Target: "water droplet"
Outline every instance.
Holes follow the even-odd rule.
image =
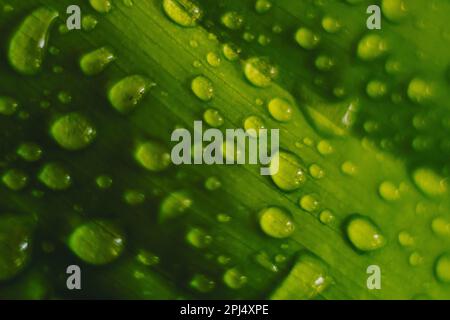
[[[335,63],[334,59],[328,55],[322,54],[316,58],[315,63],[316,68],[321,71],[328,71],[332,69],[334,67]]]
[[[244,129],[248,132],[250,136],[255,137],[259,135],[261,129],[265,129],[266,127],[264,121],[260,117],[256,116],[250,116],[245,119],[244,124]],[[254,130],[256,134],[256,135],[252,133],[253,131]],[[252,131],[248,131],[251,130],[252,130]]]
[[[14,99],[9,97],[1,96],[0,97],[0,115],[4,115],[9,116],[14,114],[17,110],[19,106],[19,103]]]
[[[395,201],[399,199],[400,197],[400,192],[397,186],[393,183],[389,181],[385,181],[380,184],[380,185],[378,190],[380,195],[384,200],[389,201]]]
[[[269,207],[262,210],[258,213],[259,221],[260,226],[264,233],[272,237],[280,239],[285,238],[291,236],[295,229],[294,223],[289,213],[285,210],[281,208],[277,207]]]
[[[170,194],[162,201],[159,211],[159,218],[160,222],[164,222],[183,215],[192,205],[193,201],[186,192],[182,191],[178,191]]]
[[[202,249],[208,247],[211,243],[213,239],[211,235],[208,234],[203,230],[199,228],[193,228],[187,233],[186,238],[187,242],[193,246],[193,247]]]
[[[160,263],[160,258],[156,255],[146,250],[141,250],[143,249],[139,250],[137,256],[136,254],[136,259],[137,261],[145,266],[154,266]]]
[[[146,198],[145,196],[146,195],[141,192],[137,190],[129,190],[124,193],[124,199],[126,203],[132,206],[136,206],[141,204],[144,203]]]
[[[133,0],[122,0],[123,4],[127,7],[129,7],[129,8],[133,6],[134,4]]]
[[[380,57],[386,53],[388,49],[387,43],[380,35],[374,34],[370,34],[365,36],[359,41],[357,49],[357,54],[360,59],[365,61],[369,61],[374,60]]]
[[[445,238],[450,238],[450,221],[448,218],[442,217],[437,217],[432,220],[431,226],[434,233],[439,236]]]
[[[252,33],[247,31],[243,33],[243,39],[247,42],[251,42],[255,40],[255,35]]]
[[[231,260],[232,259],[227,256],[221,255],[217,257],[217,261],[220,265],[224,265],[228,264]]]
[[[270,171],[273,173],[271,177],[275,184],[281,189],[285,191],[291,191],[295,190],[299,188],[304,184],[306,180],[306,176],[302,165],[298,157],[292,154],[286,152],[280,151],[278,158],[278,162],[276,156],[272,161],[270,167]],[[278,172],[275,171],[278,169]]]
[[[321,179],[325,176],[325,172],[323,168],[316,164],[312,164],[309,168],[309,171],[312,177],[316,179]]]
[[[360,215],[353,215],[350,219],[346,227],[346,233],[348,238],[355,248],[362,251],[372,251],[381,248],[386,244],[386,240],[375,223],[368,218]]]
[[[433,89],[431,85],[429,83],[422,79],[418,78],[413,78],[410,82],[408,86],[407,93],[408,96],[411,101],[420,104],[427,102],[433,95]]]
[[[272,7],[272,3],[268,0],[257,0],[255,4],[255,9],[257,13],[262,14],[268,12]]]
[[[278,69],[274,66],[266,59],[257,57],[254,57],[247,60],[244,65],[244,72],[247,79],[254,85],[258,87],[268,87],[271,83],[274,78],[278,75]]]
[[[100,13],[108,13],[112,8],[112,4],[110,0],[89,0],[90,3],[93,9]]]
[[[213,67],[217,67],[220,66],[221,62],[221,60],[220,56],[213,52],[209,52],[207,55],[206,59],[209,65]]]
[[[418,188],[425,194],[432,197],[438,197],[444,195],[448,190],[448,185],[447,181],[431,169],[427,168],[418,168],[413,172],[412,176],[415,183]]]
[[[162,171],[166,169],[170,166],[171,162],[171,156],[169,151],[166,147],[159,143],[152,141],[148,141],[140,144],[137,148],[135,154],[135,158],[142,166],[148,170],[156,172]]]
[[[191,84],[191,88],[193,92],[200,100],[205,101],[209,101],[213,98],[214,94],[214,88],[212,83],[210,79],[209,79],[204,76],[198,76],[193,79]]]
[[[387,87],[385,83],[377,80],[372,80],[367,84],[366,88],[366,92],[369,97],[375,99],[380,98],[386,95],[387,91]]]
[[[97,49],[86,54],[81,57],[80,62],[80,67],[82,71],[85,75],[91,76],[100,74],[108,65],[116,59],[115,55],[110,49],[106,47],[101,48]]]
[[[91,221],[77,227],[70,236],[68,241],[69,247],[75,255],[87,263],[95,265],[102,265],[110,263],[118,258],[123,252],[125,244],[125,238],[123,232],[116,225],[109,221],[105,220],[94,220],[96,221]]]
[[[412,253],[411,254],[409,257],[409,264],[412,266],[418,266],[422,264],[424,259],[422,255],[418,252],[416,251]]]
[[[222,50],[223,54],[227,60],[231,61],[235,61],[239,59],[239,56],[242,50],[235,45],[230,43],[227,43],[223,45]]]
[[[165,12],[170,19],[181,26],[186,27],[192,27],[196,26],[201,19],[203,15],[203,11],[199,5],[195,2],[191,0],[163,0],[163,7]]]
[[[234,289],[239,289],[243,287],[247,282],[248,281],[247,277],[243,274],[242,274],[240,270],[236,268],[231,268],[226,271],[223,276],[223,280],[224,282],[229,288]]]
[[[398,242],[404,247],[410,247],[414,246],[415,242],[415,240],[413,236],[410,233],[406,231],[400,231],[398,235]]]
[[[0,216],[0,281],[10,280],[22,271],[30,259],[31,253],[31,236],[32,226],[25,220],[21,217],[10,215],[3,215]]]
[[[41,157],[43,152],[40,146],[34,143],[28,142],[26,143],[22,143],[17,149],[17,154],[24,160],[29,162],[33,162],[38,161]]]
[[[450,283],[450,254],[448,253],[444,253],[436,260],[435,267],[435,273],[438,280],[444,283]]]
[[[271,42],[271,38],[264,34],[260,34],[258,37],[258,43],[263,46],[266,46],[270,44]]]
[[[44,166],[40,171],[38,175],[39,180],[50,189],[55,190],[63,190],[67,189],[71,186],[72,180],[70,175],[68,171],[61,165],[57,163],[49,163]]]
[[[333,147],[330,143],[330,142],[326,140],[322,140],[318,143],[317,147],[317,151],[318,150],[320,154],[324,155],[328,155],[333,153],[334,152],[334,148]]]
[[[307,194],[309,195],[302,196],[299,202],[301,208],[306,211],[312,213],[312,212],[316,212],[319,208],[320,206],[320,202],[316,195],[311,194]]]
[[[335,18],[330,16],[325,16],[322,20],[322,26],[325,31],[329,33],[334,33],[338,32],[341,28],[341,22]]]
[[[283,99],[279,98],[274,98],[269,102],[268,107],[269,112],[274,119],[281,122],[287,122],[291,120],[293,112],[293,108],[291,104],[287,101]]]
[[[385,17],[394,22],[399,21],[405,17],[408,13],[408,9],[406,3],[406,1],[402,0],[383,0],[382,3],[382,11]]]
[[[244,24],[244,17],[238,13],[234,11],[229,11],[231,12],[227,12],[221,17],[221,21],[224,26],[231,30],[236,30],[241,29]]]
[[[224,120],[222,116],[218,110],[214,109],[209,109],[205,111],[203,115],[203,118],[208,125],[212,127],[217,128],[223,125],[224,121]]]
[[[270,298],[274,300],[298,300],[313,299],[326,290],[332,282],[328,267],[323,260],[308,252],[302,252],[287,276],[273,293]]]
[[[57,96],[59,102],[63,103],[61,104],[66,104],[66,105],[71,103],[72,101],[72,96],[69,92],[65,91],[60,91]]]
[[[319,214],[319,218],[320,222],[326,225],[328,225],[332,223],[335,219],[335,217],[333,213],[329,210],[324,210]]]
[[[209,292],[214,289],[215,285],[215,282],[206,276],[202,274],[197,274],[191,279],[190,284],[190,286],[196,290],[202,293],[206,293]]]
[[[109,101],[114,108],[121,113],[125,114],[129,113],[134,110],[139,103],[143,98],[149,89],[152,85],[145,77],[138,75],[133,75],[125,78],[117,82],[110,90],[108,94]]]
[[[59,15],[56,11],[46,8],[39,8],[26,17],[12,37],[9,44],[8,52],[9,62],[15,70],[23,74],[29,75],[33,75],[37,73],[41,70],[47,48],[47,44],[49,36],[49,30],[52,24]]]
[[[216,177],[210,177],[206,179],[205,184],[205,188],[210,191],[214,191],[219,189],[222,185],[221,181]]]
[[[275,273],[279,271],[278,268],[278,266],[272,262],[270,258],[266,252],[262,251],[262,252],[257,253],[255,257],[255,261],[261,266],[267,270]]]
[[[98,23],[98,21],[94,16],[90,15],[83,15],[82,20],[82,26],[83,30],[87,32],[91,31],[95,29]]]
[[[320,41],[320,37],[308,28],[303,27],[298,29],[295,35],[295,39],[298,44],[303,48],[309,50],[316,48]]]
[[[354,176],[357,172],[357,168],[355,164],[353,162],[349,161],[345,161],[341,166],[341,172],[349,176]]]
[[[50,132],[55,141],[62,147],[68,150],[79,150],[87,147],[93,142],[96,136],[96,130],[89,120],[80,114],[74,112],[60,117],[52,124]]]
[[[113,182],[112,178],[109,176],[105,175],[101,175],[96,178],[96,185],[101,189],[107,189],[111,187]]]
[[[28,182],[28,176],[22,171],[18,169],[10,169],[3,174],[2,179],[3,183],[10,189],[16,191],[23,190],[21,189],[25,188]]]
[[[226,223],[230,222],[232,218],[231,216],[226,214],[221,213],[216,216],[217,221],[221,223]]]

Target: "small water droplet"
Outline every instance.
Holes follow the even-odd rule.
[[[404,247],[410,247],[414,246],[415,242],[415,240],[413,236],[410,233],[406,231],[400,231],[398,235],[398,242]]]
[[[271,175],[271,177],[275,184],[282,190],[287,191],[291,191],[295,190],[299,188],[305,183],[306,179],[305,170],[304,172],[303,166],[297,156],[286,152],[280,151],[278,158],[278,162],[276,157],[272,161],[270,166],[271,168],[271,172],[275,172],[275,169],[278,168],[278,172]]]
[[[320,41],[320,37],[308,28],[303,27],[298,29],[295,35],[295,39],[298,44],[303,48],[309,50],[313,49],[317,47]]]
[[[191,88],[193,92],[200,100],[205,101],[209,101],[213,98],[214,94],[214,88],[212,83],[210,79],[209,79],[204,76],[198,76],[193,79],[191,84]]]
[[[254,57],[247,60],[244,65],[244,72],[247,79],[254,85],[258,87],[268,87],[271,83],[274,78],[278,75],[278,69],[274,66],[265,58]]]
[[[330,142],[327,140],[322,140],[318,143],[317,148],[318,152],[323,155],[328,155],[333,153],[334,151],[334,149]]]
[[[150,87],[153,86],[145,77],[138,75],[133,75],[124,78],[113,85],[111,89],[109,90],[108,97],[111,104],[116,110],[123,114],[127,114],[134,110],[139,103],[143,98],[147,92]]]
[[[224,282],[229,288],[234,289],[239,289],[243,287],[247,282],[248,280],[246,276],[238,269],[236,268],[231,268],[226,271],[223,276],[223,280]]]
[[[367,217],[356,214],[352,216],[346,226],[346,233],[348,238],[355,248],[362,251],[372,251],[381,248],[386,244],[386,240],[379,229],[374,222]]]
[[[413,172],[412,176],[416,186],[425,194],[432,197],[438,197],[444,195],[448,190],[448,182],[444,178],[439,175],[433,170],[429,168],[418,168]]]
[[[206,59],[209,65],[213,67],[217,67],[220,66],[221,62],[221,59],[219,55],[214,52],[209,52],[207,55]]]
[[[199,228],[191,228],[193,229],[189,230],[186,236],[186,241],[191,245],[196,248],[202,249],[207,247],[211,244],[213,239],[212,236],[207,233],[203,230]]]
[[[19,103],[14,99],[10,97],[2,96],[0,96],[0,115],[4,115],[8,116],[12,115],[16,112],[19,107]]]
[[[315,212],[319,209],[320,205],[320,202],[317,196],[313,194],[309,194],[301,197],[299,203],[301,208],[306,211],[311,213]]]
[[[319,218],[320,222],[326,225],[328,225],[332,223],[335,219],[335,217],[333,213],[330,210],[326,209],[327,210],[323,210],[319,215]]]
[[[205,182],[205,188],[210,191],[214,191],[220,189],[222,185],[221,181],[216,177],[212,176],[213,177],[208,177]]]
[[[112,4],[110,0],[89,0],[90,3],[93,9],[100,13],[109,13],[112,8]]]
[[[178,217],[184,215],[188,209],[192,206],[193,202],[190,196],[186,192],[182,191],[177,191],[170,194],[165,198],[163,200],[160,206],[159,213],[159,218],[160,222],[164,222]]]
[[[41,157],[43,152],[40,146],[34,143],[28,142],[24,143],[22,143],[17,149],[17,154],[20,157],[24,160],[29,162],[33,162],[38,161]]]
[[[325,172],[323,168],[316,164],[311,164],[309,168],[309,171],[312,177],[316,179],[321,179],[325,176]]]
[[[364,61],[369,61],[374,60],[382,56],[387,52],[388,48],[387,42],[380,35],[376,34],[368,34],[361,39],[358,44],[357,50],[357,54],[360,59]]]
[[[96,130],[89,120],[80,114],[75,112],[59,117],[52,125],[50,131],[53,138],[59,145],[65,149],[73,151],[83,149],[92,144],[96,136]]]
[[[322,20],[322,26],[325,31],[329,33],[334,33],[338,32],[341,28],[341,22],[335,18],[330,16],[324,16]]]
[[[38,175],[39,180],[46,186],[50,189],[55,190],[64,190],[69,188],[72,184],[72,180],[69,172],[61,165],[57,163],[49,163],[45,165],[40,171]]]
[[[3,183],[10,189],[16,191],[23,190],[21,189],[25,188],[28,182],[28,177],[22,170],[16,169],[10,169],[3,174],[2,179]]]
[[[145,202],[146,197],[145,194],[140,191],[136,190],[128,190],[124,193],[123,197],[126,203],[130,205],[131,206],[136,206],[141,204]]]
[[[237,12],[233,11],[229,11],[222,15],[221,20],[222,24],[226,27],[231,30],[238,30],[242,28],[244,24],[244,17],[240,14]]]
[[[242,50],[238,47],[235,45],[231,43],[227,43],[223,45],[222,50],[223,54],[227,60],[231,61],[235,61],[239,59],[239,56]]]
[[[269,112],[274,119],[281,122],[287,122],[291,120],[293,112],[293,108],[291,104],[287,101],[283,99],[279,98],[273,98],[268,104],[268,108]]]
[[[156,172],[162,171],[166,169],[170,166],[171,162],[171,157],[168,148],[157,142],[153,141],[148,141],[142,143],[137,146],[135,153],[135,158],[142,166],[148,170]]]
[[[87,53],[81,57],[80,62],[80,67],[82,71],[85,75],[91,76],[100,74],[108,65],[116,59],[116,58],[112,50],[106,47],[103,47]]]
[[[87,32],[91,31],[95,29],[98,23],[98,21],[95,16],[89,15],[83,15],[82,20],[82,26],[83,30]]]
[[[190,286],[196,290],[202,293],[206,293],[209,292],[214,289],[215,285],[215,282],[206,276],[202,274],[197,274],[191,279],[190,284]]]
[[[385,181],[380,184],[380,185],[378,190],[380,195],[384,200],[389,201],[395,201],[399,199],[400,197],[400,192],[398,187],[393,183],[389,181]]]
[[[209,109],[205,111],[203,115],[203,118],[208,125],[212,127],[217,128],[222,126],[224,122],[224,120],[221,114],[218,110],[214,109]]]
[[[346,162],[342,163],[341,168],[342,173],[349,176],[354,176],[357,172],[357,168],[355,164],[353,162],[349,161],[344,161]]]
[[[97,177],[95,181],[98,188],[103,189],[107,189],[111,187],[113,182],[112,178],[110,176],[106,175],[101,175]]]
[[[154,266],[160,263],[160,258],[156,255],[146,250],[141,249],[142,250],[139,250],[137,256],[136,254],[136,259],[137,261],[145,266]]]
[[[444,283],[450,283],[450,254],[448,253],[444,253],[436,260],[435,267],[435,274],[438,280]]]
[[[255,9],[257,13],[262,14],[268,12],[272,7],[272,3],[268,0],[257,0],[255,3]]]
[[[406,1],[402,0],[383,0],[382,3],[382,11],[384,16],[390,20],[396,22],[401,20],[408,14],[408,10],[407,6]]]

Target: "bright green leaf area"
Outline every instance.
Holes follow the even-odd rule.
[[[450,46],[449,1],[410,0],[405,14],[395,12],[395,1],[383,1],[382,30],[367,31],[365,10],[371,1],[314,1],[274,0],[268,11],[255,10],[255,0],[197,1],[201,11],[189,1],[135,0],[133,5],[116,0],[107,14],[95,11],[88,1],[79,1],[83,16],[92,15],[99,21],[94,30],[64,30],[67,7],[74,2],[69,0],[0,1],[0,101],[18,101],[5,112],[0,112],[0,175],[16,168],[28,176],[28,184],[18,191],[0,184],[0,215],[32,215],[38,221],[27,243],[33,252],[25,265],[12,272],[8,253],[23,250],[23,243],[8,241],[12,230],[0,227],[0,267],[9,278],[0,280],[0,298],[128,298],[151,299],[183,298],[392,299],[450,299],[448,251],[450,240],[450,100],[449,87]],[[243,127],[246,118],[257,115],[268,128],[279,128],[281,149],[297,158],[303,167],[307,179],[294,190],[283,191],[255,165],[173,166],[154,164],[159,170],[150,170],[136,161],[136,150],[145,143],[171,148],[170,135],[176,127],[190,128],[212,107],[224,118],[220,129]],[[276,238],[261,229],[258,213],[266,207],[281,207],[293,222],[288,238]],[[60,163],[72,180],[65,190],[50,190],[39,178],[39,172],[48,163]],[[80,66],[81,57],[100,48],[111,48],[116,59],[98,69],[97,75],[86,76]],[[121,230],[120,244],[112,234],[76,233],[83,255],[68,241],[77,229],[97,220],[107,221],[112,230]],[[55,121],[75,112],[88,121],[96,139],[85,140],[86,127],[61,128],[57,139],[51,129]],[[65,291],[66,267],[76,262],[83,269],[83,291]],[[19,146],[32,142],[41,148],[40,158],[28,163],[16,154]],[[280,121],[273,117],[267,105],[276,97],[288,103],[290,115]],[[366,269],[373,264],[381,268],[382,289],[368,290]],[[117,249],[105,265],[92,265],[91,252],[106,256],[103,238]],[[244,70],[245,62],[254,57],[264,57],[264,63],[250,74],[262,81],[250,82]],[[111,89],[124,78],[138,75],[147,81],[111,94]],[[209,79],[206,100],[192,92],[192,81],[199,76]],[[300,27],[312,31],[314,46],[301,47],[294,37]],[[359,46],[372,47],[370,34],[377,34],[378,53],[367,59],[357,53]],[[223,45],[231,43],[239,49],[239,59],[231,62],[223,54]],[[45,54],[30,41],[30,35],[40,40],[47,28],[49,37]],[[29,15],[28,24],[40,24],[35,34],[26,31],[14,38]],[[318,70],[316,59],[322,55],[330,56],[334,64]],[[107,189],[97,187],[98,177],[110,177]],[[205,188],[205,181],[213,177],[219,181],[218,188]],[[352,225],[349,239],[349,222],[356,215],[368,223]],[[323,170],[319,179],[307,170],[314,164]],[[226,15],[237,28],[228,28],[221,18],[231,11],[238,14]],[[307,211],[299,199],[317,199]],[[140,201],[124,201],[132,190]],[[120,97],[120,107],[111,105],[111,96]],[[38,60],[15,56],[32,52]],[[157,257],[154,263],[143,263],[142,257]],[[208,63],[211,52],[222,58]],[[162,2],[175,11],[165,14]],[[190,15],[179,11],[177,4],[187,9]],[[195,230],[196,242],[186,236]],[[10,52],[12,38],[19,41]]]

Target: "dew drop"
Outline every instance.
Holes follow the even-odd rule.
[[[142,250],[139,250],[137,255],[136,256],[136,260],[140,263],[145,266],[154,266],[160,263],[160,258],[156,255],[146,250],[140,249]]]
[[[312,299],[316,297],[326,290],[332,282],[332,279],[329,273],[329,269],[327,265],[323,260],[308,252],[302,252],[287,276],[275,290],[271,295],[270,299],[277,300],[299,300]]]
[[[254,57],[247,60],[244,65],[244,72],[246,77],[249,82],[258,87],[268,87],[271,83],[274,78],[278,75],[278,69],[274,66],[265,58]]]
[[[418,266],[422,264],[424,259],[422,255],[418,252],[416,251],[412,253],[411,253],[409,257],[409,264],[412,266]]]
[[[213,239],[212,236],[207,233],[203,230],[199,228],[191,228],[193,229],[189,230],[186,236],[186,241],[191,245],[196,248],[202,249],[207,247],[211,244]]]
[[[223,54],[228,61],[235,61],[239,59],[239,56],[242,50],[235,45],[230,43],[227,43],[223,45],[222,50]]]
[[[293,108],[291,104],[287,101],[283,99],[279,98],[273,98],[268,104],[268,108],[269,112],[274,119],[281,122],[287,122],[291,120],[293,112]]]
[[[381,233],[379,229],[374,222],[367,217],[359,215],[353,215],[349,220],[346,226],[346,233],[348,238],[355,248],[362,251],[373,251],[383,247],[386,243],[386,239]]]
[[[221,114],[218,110],[214,109],[209,109],[204,112],[203,117],[204,121],[210,126],[216,128],[223,126],[224,120]]]
[[[84,15],[82,18],[82,26],[83,30],[87,32],[91,31],[95,29],[98,23],[98,21],[94,16],[90,15]]]
[[[319,215],[319,218],[320,222],[326,225],[328,225],[332,223],[335,219],[335,217],[333,213],[330,210],[326,209],[327,210],[323,210]]]
[[[166,147],[159,143],[152,141],[147,141],[139,144],[135,152],[135,159],[145,168],[150,171],[158,172],[162,171],[166,169],[170,166],[171,162],[171,156],[169,151]]]
[[[39,180],[46,186],[50,189],[55,190],[63,190],[67,189],[71,186],[72,182],[71,176],[67,170],[61,165],[57,163],[50,163],[45,165],[40,171],[38,175]]]
[[[10,97],[2,96],[0,96],[0,115],[4,115],[8,116],[12,115],[16,112],[19,107],[19,103],[14,99]]]
[[[221,58],[215,53],[213,52],[209,52],[206,57],[206,59],[209,65],[213,67],[217,67],[220,66],[221,62]]]
[[[266,129],[266,127],[264,121],[260,117],[256,116],[250,116],[245,119],[244,124],[244,128],[249,135],[253,137],[259,136],[260,130],[262,129]]]
[[[124,193],[123,197],[126,203],[130,205],[131,206],[136,206],[141,204],[144,203],[146,198],[144,193],[141,192],[137,190],[128,190]]]
[[[207,178],[205,182],[205,188],[210,191],[214,191],[220,189],[222,185],[221,181],[216,177],[212,176],[212,177]]]
[[[33,75],[37,73],[41,70],[45,54],[47,50],[47,46],[49,35],[49,30],[52,24],[59,15],[56,11],[43,7],[36,10],[26,17],[12,37],[9,44],[8,53],[9,62],[14,69],[20,73],[28,75]]]
[[[316,195],[310,194],[309,194],[301,197],[299,203],[301,208],[306,211],[311,213],[315,212],[319,209],[320,205],[320,202]]]
[[[75,112],[59,117],[52,125],[50,131],[53,138],[59,145],[65,149],[73,151],[83,149],[92,144],[96,136],[96,130],[89,120],[80,114]]]
[[[3,174],[2,179],[3,183],[10,189],[14,191],[18,191],[21,190],[26,187],[26,186],[28,182],[28,177],[22,170],[16,169],[10,169]]]
[[[355,164],[353,162],[349,161],[345,161],[341,166],[341,172],[345,174],[346,175],[350,176],[354,176],[357,172],[357,168]]]
[[[108,97],[111,104],[117,111],[123,114],[127,114],[134,110],[139,103],[143,98],[149,89],[152,85],[145,77],[138,75],[133,75],[122,79],[112,86],[113,87],[109,90]]]
[[[429,168],[422,168],[415,169],[412,175],[414,183],[418,188],[420,190],[425,194],[431,197],[438,197],[444,195],[448,190],[448,182],[442,177],[436,173],[436,172]]]
[[[17,155],[20,157],[24,160],[29,162],[33,162],[38,161],[41,157],[43,152],[41,147],[35,143],[27,142],[26,143],[22,143],[17,149]]]
[[[380,35],[374,34],[370,34],[365,36],[359,41],[357,49],[357,54],[360,59],[364,61],[371,61],[376,59],[380,57],[385,54],[388,49],[387,43]]]
[[[341,29],[341,25],[340,21],[333,17],[329,16],[325,16],[321,21],[323,29],[327,32],[330,33],[336,33]]]
[[[193,202],[189,195],[183,191],[177,191],[170,194],[165,198],[163,200],[160,206],[159,213],[159,221],[164,222],[181,216],[185,214],[190,207],[192,206]]]
[[[110,0],[89,0],[90,4],[94,10],[95,10],[100,13],[108,13],[112,8],[112,4]]]
[[[93,220],[77,227],[71,234],[68,241],[69,247],[74,254],[87,263],[95,265],[103,265],[111,263],[121,255],[124,249],[125,239],[123,231],[110,221],[104,220]]]
[[[377,80],[372,80],[367,84],[366,88],[366,92],[369,97],[375,99],[380,98],[386,95],[387,91],[387,87],[385,83]]]
[[[222,24],[226,27],[231,30],[238,30],[242,28],[244,24],[244,17],[237,12],[233,11],[229,11],[222,15],[221,20]]]
[[[199,5],[195,1],[189,0],[163,0],[163,7],[166,14],[170,19],[179,25],[185,27],[192,27],[196,26],[201,19],[203,15],[203,11]]]
[[[390,20],[396,22],[402,20],[408,13],[408,7],[407,9],[406,1],[402,0],[383,0],[381,5],[384,16]]]
[[[193,79],[191,84],[191,88],[193,92],[200,100],[205,101],[209,101],[213,98],[214,94],[214,88],[212,83],[210,79],[209,79],[204,76],[198,76]]]
[[[335,63],[334,59],[327,55],[323,54],[321,54],[316,58],[315,63],[316,68],[321,71],[328,71],[332,69],[334,67]]]
[[[410,100],[415,103],[421,104],[428,101],[433,95],[433,89],[431,85],[429,83],[422,79],[418,78],[413,78],[410,82],[407,89],[407,94]]]
[[[436,260],[435,267],[435,274],[438,280],[444,283],[450,283],[450,253],[444,253]]]
[[[380,184],[378,191],[380,195],[384,200],[389,201],[395,201],[399,199],[400,197],[400,192],[397,186],[393,183],[389,181],[385,181]]]
[[[277,158],[275,156],[270,165],[271,177],[273,181],[281,190],[288,191],[292,191],[297,189],[301,187],[306,181],[306,177],[305,172],[301,163],[297,156],[286,152],[280,151]]]
[[[215,285],[215,282],[206,276],[202,274],[197,274],[191,279],[190,284],[190,286],[194,289],[202,293],[206,293],[209,292],[214,289]]]
[[[450,221],[448,218],[442,217],[437,217],[432,220],[431,226],[434,233],[439,236],[445,238],[450,238]]]
[[[239,269],[235,268],[231,268],[226,271],[223,276],[223,280],[224,282],[229,288],[234,289],[239,289],[241,288],[247,283],[248,279]]]
[[[320,37],[308,28],[303,27],[298,29],[295,35],[295,39],[298,44],[303,48],[309,50],[316,48],[320,41]]]
[[[414,238],[409,232],[405,231],[401,231],[398,235],[398,241],[402,247],[410,247],[414,246],[415,242],[415,240]]]
[[[108,65],[116,59],[116,58],[112,50],[106,47],[103,47],[87,53],[81,57],[80,62],[80,67],[83,73],[88,76],[92,76],[100,74]]]
[[[32,225],[22,218],[17,216],[1,214],[0,219],[0,281],[10,280],[18,274],[24,269],[31,257],[31,237]]]
[[[325,176],[325,172],[323,168],[316,164],[311,164],[309,168],[309,171],[312,177],[316,179],[321,179]]]
[[[292,235],[295,229],[294,223],[289,213],[285,210],[281,208],[277,207],[269,207],[262,210],[258,213],[259,221],[260,226],[264,233],[271,237],[280,239],[287,238]]]
[[[268,0],[257,0],[255,3],[255,9],[257,13],[262,14],[268,12],[272,7],[272,3]]]
[[[110,176],[106,175],[101,175],[97,177],[95,181],[98,188],[103,189],[107,189],[111,187],[113,182],[112,178]]]
[[[317,151],[318,150],[320,154],[324,155],[328,155],[333,153],[334,151],[334,149],[330,142],[326,140],[322,140],[318,143],[317,147]]]

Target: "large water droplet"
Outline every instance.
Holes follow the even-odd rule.
[[[247,60],[244,65],[244,72],[247,79],[254,85],[260,87],[268,87],[271,83],[274,78],[278,75],[278,69],[274,66],[266,59],[257,57],[254,57]]]
[[[9,280],[21,272],[26,265],[30,258],[31,250],[31,234],[32,228],[31,224],[19,217],[10,215],[0,215],[0,281]]]
[[[346,226],[346,233],[348,238],[355,248],[362,251],[371,251],[376,250],[382,247],[386,244],[386,240],[379,229],[375,224],[375,223],[368,218],[360,215],[353,215],[349,220]]]
[[[102,72],[107,66],[109,64],[115,60],[116,58],[112,50],[106,47],[101,48],[97,49],[86,54],[81,57],[80,62],[80,67],[82,71],[85,75],[91,76],[96,75]]]
[[[83,149],[90,145],[94,140],[96,136],[96,130],[89,120],[80,114],[75,112],[60,117],[52,124],[50,132],[55,141],[62,147],[68,150],[78,150]]]
[[[89,264],[98,265],[102,265],[110,263],[118,258],[124,250],[125,240],[123,232],[114,224],[105,220],[94,220],[86,223],[76,228],[70,236],[68,241],[70,249],[81,259]]]
[[[109,101],[114,108],[121,113],[125,114],[129,113],[134,110],[139,103],[152,85],[145,77],[138,75],[133,75],[125,78],[116,83],[110,90],[108,94]]]
[[[165,12],[170,19],[181,26],[186,27],[195,27],[203,15],[203,11],[199,5],[195,1],[189,0],[163,0],[163,7]]]
[[[204,76],[198,76],[193,79],[191,84],[191,88],[193,92],[200,100],[204,101],[208,101],[212,99],[214,95],[214,88],[212,83],[210,79],[209,79]]]
[[[299,258],[287,276],[274,292],[272,294],[270,298],[274,300],[298,300],[313,299],[323,292],[331,284],[332,279],[329,273],[328,267],[324,261],[309,252],[305,252],[300,254]]]
[[[58,16],[56,11],[46,8],[39,8],[26,17],[17,30],[13,35],[9,44],[8,52],[9,62],[15,70],[23,74],[29,75],[33,75],[37,73],[41,70],[47,48],[48,36],[50,27]]]
[[[69,172],[61,165],[57,163],[49,163],[44,166],[40,171],[38,177],[41,182],[49,188],[53,190],[65,190],[71,186],[72,180]]]
[[[295,226],[293,221],[289,213],[285,210],[281,208],[277,207],[269,207],[262,210],[258,213],[260,226],[264,233],[272,237],[281,239],[289,237],[295,230]]]
[[[299,159],[295,155],[285,152],[279,152],[278,160],[276,156],[271,162],[270,169],[272,173],[271,177],[275,184],[281,189],[285,191],[291,191],[295,190],[299,188],[305,183],[306,179],[305,172],[301,163]],[[278,172],[275,172],[278,167]]]
[[[135,157],[138,162],[145,168],[151,171],[159,172],[165,170],[171,163],[171,158],[169,150],[161,144],[153,141],[149,141],[140,144],[137,148],[135,153]]]

